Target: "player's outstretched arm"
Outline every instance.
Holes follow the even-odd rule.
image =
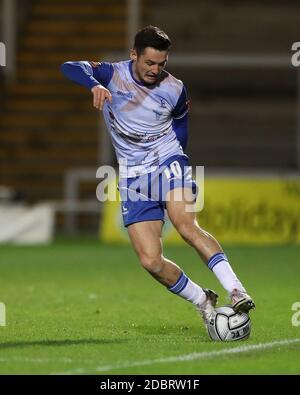
[[[96,79],[93,74],[93,69],[89,62],[84,61],[72,62],[68,61],[61,65],[61,70],[65,77],[78,84],[85,87],[90,90],[101,82]]]
[[[112,96],[109,90],[104,86],[107,86],[111,78],[112,78],[113,70],[112,66],[108,63],[90,62],[85,61],[71,62],[70,61],[62,64],[61,69],[62,72],[67,78],[76,83],[83,86],[92,91],[93,97],[93,105],[100,110],[102,110],[105,100],[112,101]]]

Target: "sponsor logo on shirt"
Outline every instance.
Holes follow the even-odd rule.
[[[132,99],[133,97],[133,96],[132,92],[124,92],[119,90],[115,93],[121,96],[125,97],[129,99]]]

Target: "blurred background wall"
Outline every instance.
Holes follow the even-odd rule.
[[[155,0],[15,0],[15,12],[7,21],[8,0],[1,0],[1,41],[5,43],[8,32],[13,30],[16,35],[16,59],[12,74],[6,75],[4,66],[0,68],[1,105],[0,110],[0,185],[12,188],[19,197],[30,203],[45,201],[56,202],[57,231],[95,231],[99,224],[100,204],[95,201],[96,180],[95,173],[98,166],[108,161],[115,164],[99,113],[92,108],[91,93],[65,80],[59,70],[60,64],[68,60],[109,60],[118,54],[126,57],[134,30],[148,24],[157,25],[168,33],[173,43],[168,70],[184,81],[191,100],[190,123],[190,142],[187,150],[193,165],[203,165],[211,172],[248,172],[280,174],[299,172],[300,164],[299,91],[299,70],[290,64],[292,42],[300,41],[300,1],[216,0],[159,1]],[[81,204],[72,206],[71,197],[75,187]]]

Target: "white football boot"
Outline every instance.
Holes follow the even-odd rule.
[[[217,300],[218,296],[213,290],[207,289],[203,289],[206,295],[206,300],[202,303],[197,305],[197,308],[201,315],[206,325],[208,323],[215,312],[215,307],[217,303]]]
[[[241,291],[237,289],[234,289],[230,294],[231,304],[232,302],[232,307],[235,312],[239,312],[248,313],[251,309],[255,308],[255,304],[251,297],[245,292]]]

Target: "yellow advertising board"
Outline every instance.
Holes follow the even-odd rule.
[[[222,243],[233,244],[252,244],[256,245],[273,244],[300,244],[300,179],[242,178],[210,178],[206,177],[204,182],[205,186],[204,195],[204,208],[197,215],[200,226],[213,235]],[[105,203],[100,233],[102,241],[113,242],[128,242],[127,231],[123,226],[120,206],[119,202],[109,201]],[[185,244],[168,220],[164,226],[164,234],[163,239],[165,244]]]

